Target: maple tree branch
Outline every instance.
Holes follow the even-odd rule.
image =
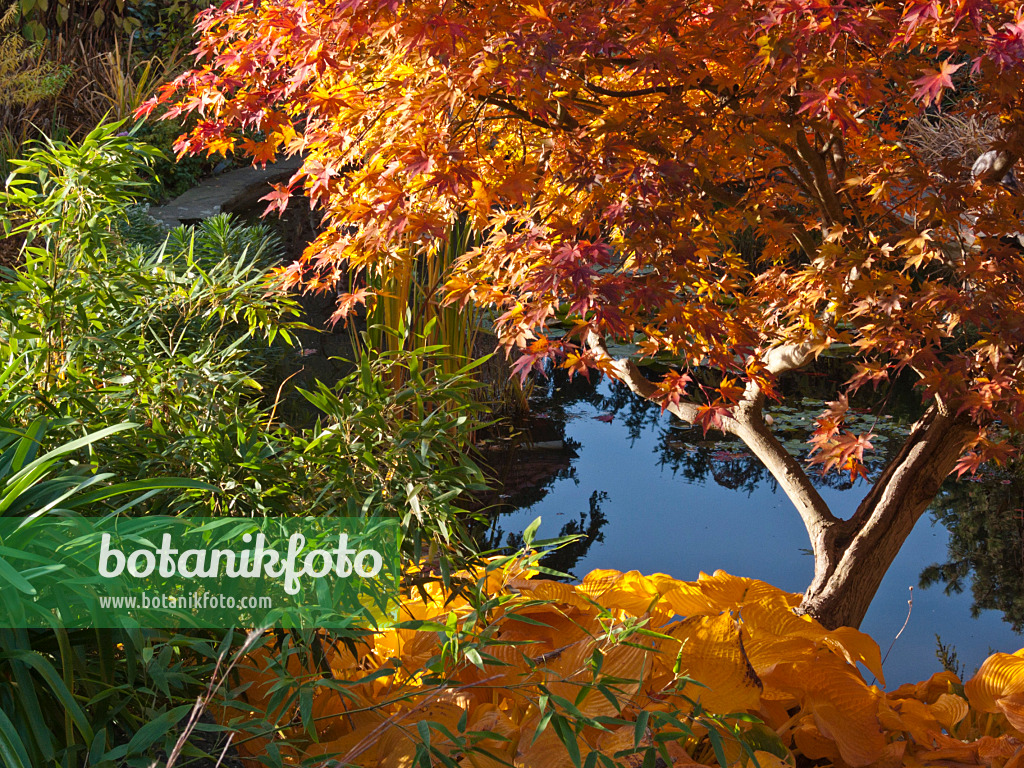
[[[658,387],[646,377],[634,361],[628,358],[613,358],[608,351],[604,338],[591,329],[586,335],[585,343],[595,357],[613,369],[617,377],[635,394],[647,400],[655,400]],[[695,424],[699,410],[699,405],[692,403],[681,402],[668,404],[665,409],[689,424]]]
[[[936,400],[912,428],[903,445],[864,498],[849,522],[856,529],[878,527],[889,508],[905,513],[907,507],[902,498],[906,494],[913,493],[925,470],[941,466],[939,483],[944,479],[973,436],[977,434],[977,429],[967,421],[952,414],[941,400]],[[925,507],[932,497],[928,495],[929,489],[919,494]],[[942,461],[937,455],[942,453]]]
[[[477,95],[475,98],[487,104],[500,107],[508,111],[511,115],[539,127],[550,130],[558,126],[536,118],[524,110],[510,102],[497,96],[491,95]]]
[[[1000,151],[990,150],[981,155],[975,163],[972,169],[972,176],[983,183],[992,184],[999,183],[1012,169],[1018,159],[1018,154],[1005,150]]]
[[[793,181],[808,197],[813,199],[815,195],[814,191],[809,187],[805,180],[800,177],[790,166],[784,165],[780,167],[781,171]]]
[[[799,129],[796,134],[797,152],[811,170],[813,182],[819,198],[826,213],[836,224],[845,220],[841,205],[832,186],[826,163],[822,155],[811,146],[804,131]]]
[[[734,410],[729,432],[740,438],[775,478],[796,508],[804,524],[812,544],[825,539],[829,530],[841,522],[832,512],[811,481],[803,466],[783,445],[771,430],[763,415],[765,396],[757,381],[749,381],[741,401]],[[761,356],[767,371],[774,375],[799,369],[813,358],[810,343],[791,343],[768,350]]]
[[[828,528],[840,522],[832,513],[797,460],[785,448],[765,422],[762,412],[765,396],[756,383],[750,381],[743,399],[731,416],[722,417],[720,429],[741,439],[776,479],[796,508],[804,523],[812,542],[820,539]],[[657,386],[645,377],[639,367],[629,358],[611,358],[605,341],[596,331],[588,330],[585,340],[586,345],[596,357],[614,370],[616,376],[636,394],[652,401],[658,390]],[[780,372],[798,361],[806,362],[810,353],[797,350],[800,345],[791,345],[793,349],[783,348],[767,362],[769,366],[773,366]],[[696,424],[700,406],[692,402],[668,403],[666,410],[689,424]]]
[[[782,444],[767,424],[762,413],[764,394],[754,385],[756,389],[749,393],[753,395],[736,409],[730,432],[740,439],[766,467],[795,507],[804,524],[812,544],[822,539],[830,529],[841,522],[832,512],[811,481],[803,466]]]
[[[671,96],[694,90],[707,90],[711,83],[710,78],[706,78],[695,85],[677,85],[655,86],[639,89],[622,90],[606,88],[595,84],[583,79],[584,88],[596,94],[616,98],[627,98],[659,94]]]
[[[797,370],[805,366],[812,359],[813,355],[811,344],[807,342],[800,342],[787,344],[772,348],[762,355],[762,359],[768,372],[776,376],[780,374]]]
[[[764,129],[754,129],[752,132],[771,146],[783,153],[789,160],[792,164],[795,170],[809,187],[813,187],[813,173],[801,156],[795,149],[779,139],[769,134]]]
[[[860,622],[888,567],[942,485],[976,430],[964,419],[942,414],[937,404],[933,403],[914,427],[896,455],[873,485],[852,517],[829,530],[822,544],[822,558],[816,553],[815,578],[806,593],[800,611],[815,614],[831,606],[831,623],[853,625]]]
[[[762,130],[753,130],[754,134],[784,154],[793,165],[793,170],[805,183],[800,187],[811,199],[817,203],[831,223],[837,223],[844,220],[841,206],[831,186],[827,167],[823,159],[809,144],[803,130],[797,128],[796,133],[797,149]]]

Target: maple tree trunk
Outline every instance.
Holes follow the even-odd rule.
[[[762,415],[766,396],[751,382],[744,397],[718,428],[741,439],[769,470],[804,522],[815,559],[815,575],[798,610],[828,627],[859,626],[886,573],[911,531],[938,493],[942,484],[978,431],[967,418],[951,415],[939,401],[933,402],[910,431],[902,446],[849,519],[836,518],[813,484],[804,467],[776,438]],[[602,339],[592,336],[587,343],[634,393],[648,399],[657,399],[657,389],[629,359],[611,360]],[[798,369],[808,360],[808,354],[798,347],[775,349],[765,360],[772,373]],[[684,421],[697,424],[698,408],[694,403],[669,403],[666,409]]]
[[[915,525],[939,491],[942,483],[954,467],[975,430],[965,421],[944,413],[934,404],[913,428],[906,441],[850,519],[834,521],[822,526],[817,537],[811,537],[815,560],[815,577],[805,593],[800,611],[811,615],[827,627],[859,626],[888,569]]]

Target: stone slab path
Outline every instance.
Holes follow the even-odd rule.
[[[247,167],[223,173],[205,180],[165,205],[150,208],[149,215],[168,227],[196,223],[221,213],[236,213],[254,207],[260,199],[271,191],[271,184],[287,181],[300,167],[303,161],[301,157],[291,157],[268,165],[264,168]]]

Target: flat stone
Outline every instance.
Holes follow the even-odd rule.
[[[260,199],[271,191],[271,184],[287,181],[301,166],[304,158],[290,157],[268,165],[264,168],[248,167],[223,173],[205,180],[165,205],[150,208],[149,215],[165,226],[174,227],[180,224],[193,224],[222,213],[237,213],[254,207]]]

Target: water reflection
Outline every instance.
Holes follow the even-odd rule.
[[[950,531],[947,559],[944,563],[935,563],[924,569],[921,578],[922,587],[943,583],[946,594],[960,594],[969,582],[972,599],[972,615],[976,616],[986,609],[998,610],[1017,632],[1024,630],[1024,480],[1018,468],[1016,472],[993,473],[980,482],[947,483],[931,514]]]
[[[578,519],[563,523],[556,537],[579,537],[571,542],[551,552],[542,559],[542,565],[555,571],[577,578],[584,574],[576,572],[578,561],[587,555],[592,545],[604,543],[604,535],[602,529],[608,521],[601,508],[602,504],[608,499],[608,493],[601,491],[594,491],[589,498],[589,510],[579,513]],[[487,549],[505,548],[513,552],[522,548],[524,543],[522,534],[514,532],[506,534],[503,528],[495,524],[488,533]]]
[[[653,404],[640,401],[624,387],[605,381],[568,380],[557,373],[548,380],[534,408],[545,416],[546,437],[564,441],[580,455],[534,486],[511,493],[507,500],[515,510],[496,517],[488,536],[494,545],[519,543],[515,534],[537,516],[544,517],[539,536],[545,538],[580,532],[589,538],[555,556],[549,566],[580,576],[594,568],[663,572],[687,580],[720,567],[734,574],[763,579],[785,589],[802,592],[814,570],[801,521],[770,475],[740,441],[680,424]],[[863,626],[881,645],[884,652],[907,616],[907,598],[929,564],[944,563],[926,572],[949,586],[952,596],[939,589],[914,590],[912,617],[885,665],[890,684],[922,679],[941,668],[935,658],[937,633],[947,646],[954,646],[971,673],[992,648],[1013,652],[1024,643],[990,608],[1000,608],[1018,628],[1024,615],[1020,509],[1023,487],[995,485],[1005,496],[987,496],[993,486],[967,482],[946,487],[935,512],[943,526],[922,519],[888,572]],[[868,468],[874,476],[897,447],[920,407],[917,399],[898,392],[880,393],[876,401],[854,403],[855,417],[879,435]],[[835,395],[831,382],[810,382],[788,392],[790,408],[770,408],[776,432],[792,452],[801,452],[813,417],[821,410],[823,397]],[[811,478],[836,515],[850,516],[869,486],[837,473]],[[954,593],[971,581],[973,597]],[[1015,513],[1017,528],[1006,528]],[[1001,522],[986,524],[989,514]]]

